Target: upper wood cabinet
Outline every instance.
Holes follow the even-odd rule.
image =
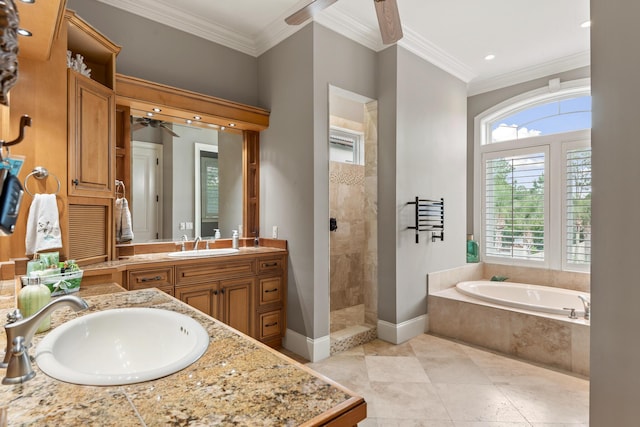
[[[115,96],[114,91],[72,70],[68,70],[68,86],[69,148],[68,146],[69,166],[68,176],[71,181],[68,192],[70,196],[112,197],[115,184],[115,163],[114,148],[115,126]]]

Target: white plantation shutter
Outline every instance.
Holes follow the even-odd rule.
[[[483,244],[486,257],[507,258],[516,260],[544,262],[546,239],[546,209],[548,197],[546,187],[545,174],[548,154],[545,148],[538,147],[534,150],[516,150],[491,154],[484,158],[484,198],[483,202],[484,224],[484,237]]]
[[[580,147],[566,149],[564,158],[565,164],[565,184],[564,201],[565,205],[563,226],[565,231],[564,251],[564,258],[565,264],[581,265],[586,266],[590,265],[591,245],[591,148],[585,144]]]

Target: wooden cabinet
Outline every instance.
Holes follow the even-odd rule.
[[[186,303],[244,333],[260,340],[271,346],[280,346],[286,327],[285,301],[286,297],[286,255],[270,256],[240,256],[222,257],[215,259],[209,258],[175,265],[175,297]]]
[[[129,270],[127,273],[127,281],[126,285],[128,290],[135,290],[155,287],[171,295],[174,295],[174,266],[167,266],[165,267]]]
[[[68,70],[68,114],[69,120],[68,175],[71,182],[69,188],[69,196],[106,197],[113,197],[115,182],[115,163],[114,146],[115,124],[115,95],[114,91],[72,70]]]

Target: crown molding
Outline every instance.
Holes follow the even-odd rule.
[[[471,96],[540,78],[590,65],[590,51],[585,51],[551,61],[491,77],[472,81],[468,85],[468,96]]]
[[[193,15],[185,13],[174,7],[161,3],[156,0],[97,0],[103,3],[126,11],[165,25],[188,33],[219,44],[255,57],[257,55],[256,44],[254,40],[230,29],[218,24],[212,26],[210,22]]]
[[[304,27],[306,25],[290,26],[285,23],[284,18],[300,5],[298,4],[280,16],[254,37],[248,37],[233,30],[186,13],[158,0],[96,0],[103,3],[126,11],[255,57],[259,56]],[[471,96],[577,68],[590,65],[590,51],[582,52],[549,62],[487,78],[478,77],[471,68],[409,28],[403,27],[404,37],[399,41],[398,45],[458,78],[468,84],[468,96]],[[382,44],[378,27],[368,26],[334,8],[329,8],[316,15],[314,20],[320,24],[376,52],[383,50],[388,46]],[[300,0],[301,5],[307,0]]]

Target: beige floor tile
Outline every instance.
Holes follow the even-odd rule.
[[[364,349],[366,355],[393,356],[416,356],[411,345],[411,341],[396,345],[377,339],[363,345]]]
[[[501,422],[525,422],[527,421],[520,413],[507,397],[494,385],[466,384],[435,384],[437,392],[451,417],[452,421],[478,421]]]
[[[369,384],[369,380],[365,362],[363,356],[345,356],[340,354],[316,363],[310,363],[306,365],[310,368],[356,392]]]
[[[425,421],[432,420],[450,421],[450,417],[432,385],[423,383],[384,383],[372,382],[372,387],[376,394],[374,400],[376,417],[383,419],[408,420],[421,420]]]
[[[470,358],[453,356],[449,358],[441,357],[419,357],[418,359],[432,383],[461,384],[493,384],[489,378]]]
[[[436,357],[445,357],[445,358],[458,356],[463,357],[468,356],[464,349],[464,346],[450,340],[427,334],[422,334],[409,341],[409,344],[413,350],[416,356],[421,357],[421,356]]]
[[[487,422],[489,421],[476,422],[458,421],[454,423],[454,427],[529,427],[532,425],[527,422]]]
[[[511,384],[497,386],[526,418],[529,422],[554,423],[587,423],[589,407],[588,390],[573,390],[557,385],[543,385],[534,383],[518,385]]]
[[[365,361],[370,382],[420,383],[430,383],[429,379],[417,358],[413,357],[374,356],[373,356],[365,356]]]
[[[377,423],[378,427],[455,427],[452,421],[446,420],[413,420],[405,419],[401,420],[391,419],[377,419]],[[360,424],[357,425],[360,427]]]

